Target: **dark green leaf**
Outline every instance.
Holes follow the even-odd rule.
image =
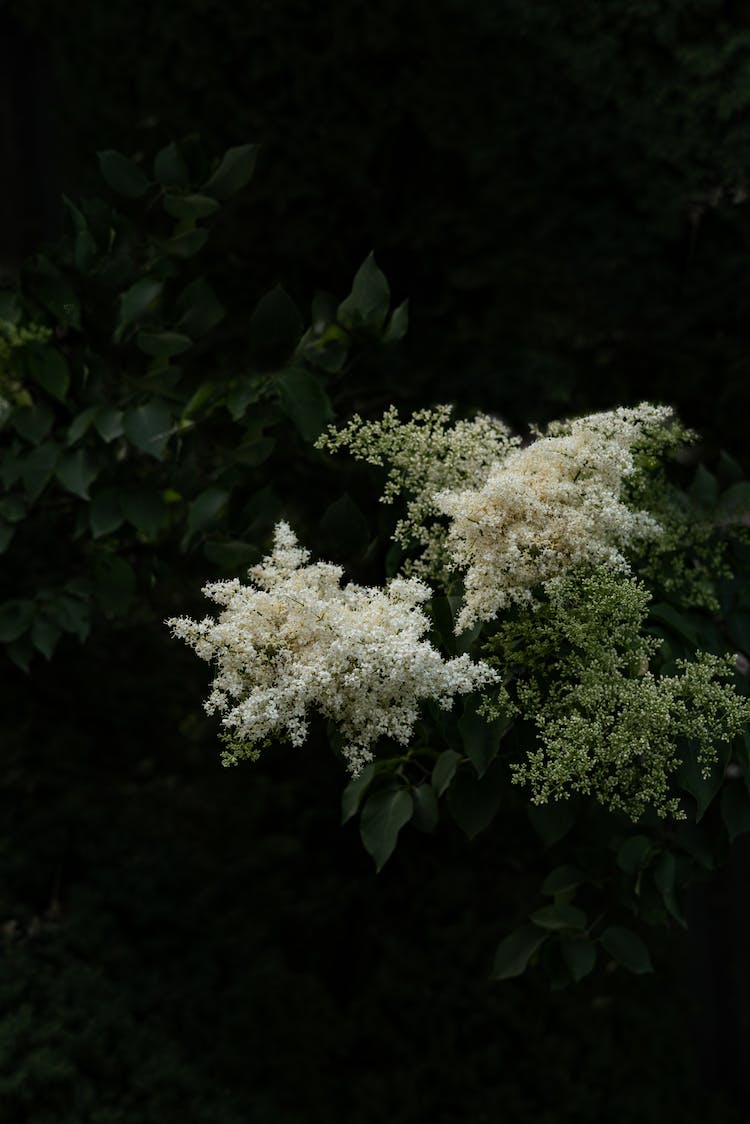
[[[408,300],[406,300],[396,308],[391,316],[382,338],[384,343],[391,343],[399,341],[404,337],[408,329]]]
[[[30,627],[34,614],[34,603],[28,600],[11,600],[0,604],[0,642],[7,644],[16,640]]]
[[[15,534],[15,527],[1,520],[0,521],[0,555],[4,554],[8,548]]]
[[[487,720],[478,713],[478,707],[482,704],[479,695],[468,696],[464,703],[464,711],[458,723],[464,750],[474,766],[479,777],[483,776],[498,753],[502,736],[508,725],[503,719]]]
[[[431,780],[437,796],[441,796],[447,789],[454,777],[461,755],[452,749],[446,749],[439,756],[433,768]]]
[[[52,428],[54,417],[53,412],[44,404],[38,403],[33,406],[27,406],[15,409],[12,420],[15,430],[30,443],[37,445],[44,440]]]
[[[140,350],[149,355],[159,358],[170,358],[176,355],[183,353],[193,346],[193,341],[187,336],[180,333],[169,331],[152,332],[142,331],[137,335],[136,343]]]
[[[327,395],[320,381],[308,371],[297,368],[288,368],[278,377],[275,383],[281,407],[294,424],[305,441],[314,442],[334,415]]]
[[[16,523],[21,521],[25,518],[27,509],[23,499],[20,495],[15,494],[0,496],[0,517],[9,523]]]
[[[697,746],[691,742],[686,745],[683,759],[675,774],[678,784],[697,801],[696,822],[701,820],[708,807],[720,790],[724,775],[724,763],[720,760],[705,767],[699,763]],[[728,748],[726,744],[717,746],[720,753],[727,754]]]
[[[254,171],[257,155],[257,145],[248,144],[230,148],[225,153],[218,167],[208,180],[203,186],[203,191],[217,199],[224,200],[235,194],[251,180]]]
[[[437,798],[431,784],[426,783],[413,787],[412,794],[414,808],[412,821],[415,827],[422,832],[429,833],[434,831],[438,823],[439,813]]]
[[[117,490],[111,488],[107,488],[97,492],[93,497],[89,510],[89,521],[93,536],[97,538],[114,532],[122,525],[124,516],[121,511]]]
[[[695,505],[705,511],[712,510],[716,507],[719,497],[719,488],[717,478],[706,469],[704,465],[699,464],[688,492],[690,498]]]
[[[57,478],[67,490],[85,500],[89,500],[89,486],[98,474],[98,469],[91,462],[83,450],[79,449],[74,452],[64,455],[57,464],[56,473]]]
[[[572,866],[560,866],[551,872],[542,883],[541,892],[546,895],[553,896],[571,890],[588,880],[586,876],[579,868]]]
[[[735,780],[726,782],[722,791],[721,806],[722,817],[731,841],[750,830],[750,797],[745,785]]]
[[[635,874],[646,866],[652,851],[652,844],[649,838],[640,834],[627,838],[618,850],[617,861],[619,868],[628,874]]]
[[[294,351],[299,341],[303,324],[301,315],[297,307],[280,284],[260,299],[251,316],[248,328],[248,342],[251,356],[256,367],[269,369],[281,366]]]
[[[676,883],[677,863],[674,853],[665,851],[660,855],[655,864],[653,872],[654,882],[661,895],[665,906],[668,911],[681,925],[685,926],[685,919],[676,898]]]
[[[647,947],[639,936],[630,930],[619,926],[608,927],[602,934],[601,939],[602,945],[612,958],[630,971],[636,974],[643,974],[653,970],[649,953]]]
[[[131,325],[140,321],[147,315],[153,312],[163,288],[163,282],[150,278],[142,278],[134,283],[120,298],[120,309],[115,336],[116,341],[120,339],[125,329]]]
[[[380,789],[369,796],[364,805],[360,820],[360,834],[365,848],[375,861],[377,871],[379,872],[394,850],[400,829],[411,819],[413,808],[412,796],[408,789],[403,787],[394,789]]]
[[[570,800],[539,805],[530,805],[526,811],[533,828],[547,846],[551,846],[565,836],[571,828],[576,819],[577,809],[575,802]]]
[[[124,415],[123,420],[124,433],[136,447],[158,459],[162,458],[171,433],[173,422],[171,412],[164,402],[157,400],[152,400],[138,407],[129,409]]]
[[[388,283],[384,275],[377,265],[372,251],[357,272],[354,279],[351,293],[339,306],[338,315],[342,324],[356,326],[361,324],[379,331],[383,326],[389,308],[390,292]]]
[[[123,515],[133,526],[150,538],[156,538],[160,531],[164,513],[162,496],[146,487],[132,490],[125,490],[120,495],[120,504]]]
[[[26,348],[25,360],[26,368],[30,376],[53,397],[61,401],[65,399],[70,383],[70,373],[67,360],[63,354],[54,348],[33,343]]]
[[[209,332],[224,318],[226,311],[211,287],[203,278],[198,278],[186,287],[176,300],[176,311],[180,318],[177,327],[191,337],[197,339]]]
[[[47,660],[51,659],[58,641],[61,635],[61,631],[57,624],[44,615],[38,614],[34,617],[31,629],[31,640],[35,648],[44,655]]]
[[[514,978],[523,974],[534,954],[547,938],[547,934],[535,926],[528,924],[517,929],[504,938],[496,950],[491,978],[498,980]]]
[[[220,203],[215,199],[207,195],[199,194],[167,194],[164,198],[163,203],[165,211],[172,217],[181,220],[193,221],[210,216],[220,209]]]
[[[592,971],[596,960],[596,946],[584,937],[579,939],[566,940],[562,941],[562,952],[563,958],[574,980],[578,982]]]
[[[121,410],[111,407],[100,407],[96,412],[94,419],[94,425],[97,431],[104,441],[108,443],[124,434],[124,416]]]
[[[71,286],[54,266],[40,255],[35,260],[37,269],[32,272],[31,286],[36,297],[55,317],[61,326],[81,330],[81,309],[79,297]]]
[[[88,407],[75,416],[68,429],[67,442],[69,446],[74,444],[85,434],[92,422],[96,411],[96,407]]]
[[[59,626],[66,632],[76,635],[81,642],[85,641],[89,633],[90,627],[90,609],[88,603],[80,598],[64,594],[54,599],[50,605]]]
[[[230,494],[224,489],[217,487],[210,487],[197,496],[190,505],[187,518],[187,535],[192,535],[215,523],[219,515],[226,504]]]
[[[21,317],[22,313],[22,309],[18,294],[14,290],[6,289],[0,289],[0,320],[13,324],[17,324]]]
[[[343,792],[341,802],[341,823],[344,824],[355,815],[359,808],[363,796],[375,773],[375,768],[373,764],[369,764],[362,770],[358,776],[350,780]]]
[[[97,558],[94,572],[96,597],[105,611],[117,613],[125,612],[131,604],[135,590],[135,576],[132,568],[126,560],[112,553],[105,553]]]
[[[176,235],[164,244],[164,248],[167,253],[173,256],[185,259],[192,257],[202,249],[208,238],[208,231],[204,229],[190,229]]]
[[[448,802],[452,816],[465,833],[469,839],[473,839],[479,832],[487,828],[496,814],[502,799],[503,784],[506,779],[506,770],[502,761],[495,761],[480,780],[471,769],[461,769],[448,791]]]
[[[235,572],[246,569],[260,560],[261,553],[257,547],[247,542],[239,540],[218,540],[205,542],[203,549],[204,556],[210,561],[225,569]]]
[[[335,557],[353,559],[365,551],[370,538],[368,524],[360,509],[346,491],[326,509],[319,523],[319,531],[322,547],[333,552]]]
[[[80,230],[76,236],[74,251],[74,258],[76,267],[82,272],[88,272],[92,267],[97,258],[98,250],[96,242],[93,236],[89,230]]]
[[[536,925],[546,930],[554,931],[566,929],[584,929],[586,924],[586,914],[581,910],[569,904],[556,902],[542,907],[531,914],[530,920]]]
[[[750,481],[743,480],[732,485],[723,493],[719,506],[719,518],[724,521],[738,519],[750,512]]]
[[[31,451],[23,461],[22,470],[22,477],[28,498],[33,501],[41,494],[53,475],[61,448],[54,442],[48,442]]]
[[[104,150],[97,153],[100,169],[103,176],[108,185],[117,193],[128,198],[140,198],[146,193],[150,185],[149,179],[138,165],[117,151],[111,150]]]
[[[157,153],[154,162],[154,177],[157,182],[165,186],[188,187],[190,180],[189,173],[186,163],[178,146],[175,142],[171,142]]]

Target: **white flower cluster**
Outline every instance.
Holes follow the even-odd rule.
[[[442,405],[415,412],[407,422],[401,421],[396,407],[391,406],[379,420],[366,422],[356,414],[340,431],[333,426],[317,440],[317,447],[335,451],[346,446],[355,458],[379,466],[388,465],[388,475],[381,502],[390,503],[403,494],[407,496],[406,515],[397,523],[393,538],[405,548],[416,545],[423,548],[420,557],[406,564],[406,571],[437,577],[448,571],[450,563],[445,549],[446,529],[437,519],[436,495],[445,489],[480,487],[492,466],[520,443],[500,420],[480,413],[472,420],[460,420],[451,425],[452,406]]]
[[[312,707],[339,725],[345,742],[344,752],[354,776],[372,757],[372,746],[383,736],[405,745],[410,741],[421,700],[433,699],[446,710],[451,707],[453,694],[470,692],[499,678],[486,664],[473,664],[467,655],[446,661],[424,637],[430,623],[420,605],[431,597],[431,590],[418,579],[394,579],[384,590],[341,583],[342,567],[324,563],[308,564],[309,552],[299,546],[288,524],[281,522],[276,527],[272,554],[248,572],[255,585],[243,585],[238,579],[207,584],[202,592],[224,608],[217,620],[209,617],[199,622],[184,618],[169,620],[173,635],[188,642],[202,659],[216,662],[217,670],[205,710],[221,714],[231,750],[224,758],[230,763],[242,756],[256,757],[264,741],[274,736],[286,736],[296,746],[306,741],[309,711]]]
[[[623,550],[660,535],[661,527],[647,512],[630,509],[622,499],[623,481],[635,471],[634,448],[671,420],[671,410],[644,404],[636,408],[622,408],[555,425],[529,446],[509,452],[503,461],[494,466],[479,489],[444,490],[435,497],[436,507],[451,519],[447,547],[455,567],[464,571],[465,599],[456,623],[459,631],[495,617],[502,608],[514,602],[531,601],[533,588],[578,565],[628,570]]]

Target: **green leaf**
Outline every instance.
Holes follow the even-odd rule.
[[[351,293],[339,306],[338,316],[342,324],[355,327],[361,324],[379,331],[383,326],[388,311],[390,299],[390,290],[386,278],[375,262],[372,251],[355,275]]]
[[[629,874],[635,874],[646,866],[653,850],[652,843],[648,837],[639,834],[630,837],[619,847],[617,858],[617,862],[620,869]]]
[[[649,973],[653,970],[648,949],[640,937],[629,929],[617,926],[607,928],[602,934],[601,939],[602,945],[611,957],[631,972],[637,974]]]
[[[89,272],[94,264],[98,254],[98,248],[95,239],[88,229],[77,232],[74,249],[74,259],[77,269],[84,273]]]
[[[26,505],[20,495],[16,494],[0,496],[0,517],[10,524],[21,522],[25,518],[27,511]]]
[[[125,435],[138,449],[158,459],[163,457],[171,433],[173,422],[171,412],[165,403],[159,400],[152,400],[144,404],[126,411],[123,418],[123,427]]]
[[[207,195],[199,194],[181,194],[171,193],[164,196],[163,204],[165,211],[172,217],[179,220],[195,221],[209,216],[217,212],[220,208],[220,203],[215,199]]]
[[[301,312],[280,284],[260,299],[252,313],[248,327],[248,346],[255,366],[265,369],[271,369],[281,366],[295,350],[299,341],[303,325]]]
[[[193,346],[193,342],[188,336],[172,331],[164,331],[156,332],[140,331],[136,340],[138,348],[146,354],[159,358],[170,358],[176,355],[183,353]]]
[[[146,488],[140,488],[126,491],[120,493],[120,505],[123,515],[134,527],[142,532],[149,538],[156,538],[160,532],[164,513],[163,501],[161,495]]]
[[[695,626],[685,614],[681,613],[672,606],[666,603],[654,603],[649,608],[649,616],[667,624],[671,630],[685,641],[692,648],[700,647],[700,638]]]
[[[47,660],[51,659],[62,632],[57,624],[44,615],[39,614],[34,617],[31,629],[31,640],[34,646]]]
[[[236,421],[241,419],[247,410],[247,406],[259,400],[261,389],[259,383],[251,376],[246,376],[234,384],[228,392],[226,405],[231,417]]]
[[[405,335],[408,329],[408,300],[406,300],[395,309],[383,334],[382,338],[384,343],[393,343],[401,340]]]
[[[81,331],[81,309],[79,297],[75,291],[62,275],[57,267],[42,255],[37,255],[32,261],[30,268],[30,285],[35,296],[53,315],[62,327],[71,327]]]
[[[439,756],[433,767],[431,781],[438,797],[444,793],[452,781],[461,757],[459,753],[451,749],[446,749]]]
[[[150,181],[141,168],[131,160],[115,150],[104,150],[97,153],[100,170],[107,184],[117,193],[128,198],[140,198],[147,192],[150,185]]]
[[[27,634],[6,646],[6,653],[13,663],[26,673],[28,673],[30,668],[30,664],[34,654],[34,648],[31,642],[30,636]]]
[[[343,792],[341,800],[341,821],[342,825],[349,821],[358,811],[361,801],[369,785],[375,774],[375,764],[369,764],[362,770],[360,774],[349,782]]]
[[[277,377],[275,384],[281,407],[293,423],[304,440],[311,443],[316,440],[333,416],[333,412],[327,395],[320,381],[308,371],[298,368],[288,368]]]
[[[203,549],[204,556],[210,561],[225,569],[235,572],[245,570],[251,565],[260,560],[261,553],[257,547],[249,543],[239,540],[216,540],[205,542]]]
[[[104,610],[115,613],[125,612],[130,606],[135,592],[135,576],[132,568],[126,560],[113,553],[102,553],[96,560],[94,572],[94,590],[97,598]]]
[[[514,978],[522,975],[534,954],[547,939],[547,935],[534,925],[529,924],[520,927],[512,932],[502,940],[496,950],[491,978],[498,980]]]
[[[70,383],[70,373],[67,360],[63,354],[54,348],[31,344],[25,350],[25,365],[29,375],[53,397],[61,401],[65,400]]]
[[[407,788],[401,787],[395,789],[391,788],[378,790],[368,797],[364,805],[360,821],[360,834],[365,848],[375,861],[377,871],[379,872],[394,850],[400,829],[412,818],[413,802],[411,794]]]
[[[432,833],[437,826],[439,815],[438,802],[432,784],[424,783],[412,789],[412,796],[414,808],[412,822],[417,829],[426,833]]]
[[[653,872],[654,882],[661,895],[665,906],[669,913],[684,927],[687,925],[676,898],[676,884],[677,864],[675,856],[672,852],[665,851],[660,855],[655,864]]]
[[[159,183],[165,186],[172,186],[185,187],[189,186],[190,180],[188,168],[184,158],[176,142],[171,142],[158,152],[154,160],[154,179]]]
[[[584,929],[586,924],[586,914],[581,910],[569,904],[557,902],[542,907],[531,914],[530,919],[534,924],[546,930],[555,931],[567,929]]]
[[[722,494],[718,514],[721,521],[727,521],[741,518],[750,512],[750,481],[743,480],[733,484]]]
[[[81,642],[85,641],[90,631],[90,608],[87,602],[81,598],[64,594],[53,599],[51,607],[58,624],[64,631],[76,635]]]
[[[370,539],[367,521],[359,507],[352,499],[347,491],[325,510],[319,524],[319,531],[322,547],[330,548],[337,557],[351,560],[365,552]]]
[[[567,940],[562,941],[562,956],[574,980],[578,982],[592,971],[596,961],[596,946],[586,938],[577,939]]]
[[[0,555],[4,554],[8,548],[14,536],[16,528],[0,520]]]
[[[101,438],[107,443],[124,434],[124,416],[121,410],[111,407],[100,407],[96,412],[94,418],[94,425]]]
[[[733,842],[735,838],[750,831],[750,797],[744,785],[734,779],[724,785],[721,801],[721,814],[731,842]]]
[[[32,502],[39,497],[51,479],[56,466],[60,451],[60,447],[54,442],[47,442],[35,449],[27,455],[23,462],[22,469],[22,477],[27,496]]]
[[[575,822],[577,811],[577,807],[574,801],[568,800],[559,802],[537,805],[530,805],[527,809],[527,814],[533,828],[548,847],[562,839],[569,831]]]
[[[460,770],[448,792],[448,803],[453,818],[470,840],[480,832],[488,827],[501,804],[503,784],[506,778],[506,772],[503,762],[495,761],[480,780],[470,769]]]
[[[28,630],[34,616],[34,603],[28,600],[11,600],[0,604],[0,642],[8,644],[16,640]]]
[[[93,496],[89,510],[89,522],[94,539],[112,533],[122,525],[124,518],[120,508],[118,492],[112,488],[106,488],[99,491]]]
[[[43,441],[51,429],[54,421],[54,416],[51,410],[44,404],[38,403],[33,406],[24,406],[15,410],[12,417],[13,426],[17,432],[29,442],[36,445]]]
[[[67,440],[67,446],[75,444],[86,432],[89,428],[96,412],[96,407],[88,407],[75,416],[68,429]]]
[[[566,865],[555,868],[544,880],[541,887],[541,892],[546,895],[553,896],[573,889],[587,880],[587,876],[577,867]]]
[[[719,486],[716,477],[706,469],[704,465],[699,464],[688,492],[693,503],[702,510],[706,511],[715,509],[719,499]]]
[[[191,536],[211,525],[215,524],[220,513],[228,501],[229,493],[224,489],[213,486],[200,493],[190,504],[187,519],[187,535]]]
[[[178,234],[167,241],[164,245],[165,252],[173,256],[185,259],[192,257],[202,249],[208,238],[208,231],[204,229],[191,229]]]
[[[194,339],[202,337],[214,328],[226,316],[226,310],[209,284],[201,277],[192,282],[181,292],[176,302],[176,310],[179,317],[177,327]]]
[[[22,307],[18,295],[14,290],[8,289],[0,289],[0,320],[13,324],[17,324],[21,318],[22,312]]]
[[[135,323],[140,321],[147,315],[153,312],[163,289],[163,282],[148,278],[142,278],[134,283],[120,298],[120,310],[115,335],[115,343],[120,340],[126,328]]]
[[[251,180],[254,170],[257,156],[258,146],[250,144],[229,148],[222,158],[218,167],[204,185],[202,190],[209,195],[222,201],[235,194]]]
[[[710,764],[704,773],[704,767],[698,762],[698,751],[695,743],[689,742],[686,746],[684,756],[675,774],[678,784],[694,798],[697,804],[696,822],[700,821],[711,803],[721,788],[724,776],[724,762],[720,760]],[[725,756],[730,752],[725,742],[717,746],[719,753]]]
[[[487,720],[476,711],[481,704],[481,698],[476,695],[466,697],[463,714],[457,723],[465,752],[474,766],[480,778],[484,775],[499,751],[502,735],[507,728],[507,722],[502,719]]]
[[[92,464],[83,450],[79,449],[74,452],[66,454],[57,464],[56,477],[67,490],[85,500],[89,499],[89,486],[98,474],[98,469]]]

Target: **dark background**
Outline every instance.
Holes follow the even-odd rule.
[[[345,295],[355,269],[372,248],[398,300],[410,297],[409,377],[384,386],[354,385],[352,405],[396,398],[405,405],[448,400],[499,412],[515,425],[646,399],[673,403],[704,435],[708,459],[723,446],[748,467],[745,427],[749,401],[747,333],[750,135],[750,37],[741,6],[708,2],[516,2],[244,3],[25,0],[5,5],[0,73],[0,143],[5,161],[0,256],[6,270],[58,229],[61,191],[75,197],[100,189],[94,152],[111,146],[135,158],[194,131],[214,150],[252,140],[262,145],[256,179],[220,230],[216,270],[245,271],[249,294],[281,282],[304,307],[317,287]],[[727,900],[720,883],[708,889],[713,932],[665,936],[654,979],[603,973],[574,991],[552,992],[541,977],[498,986],[487,981],[494,945],[514,920],[520,884],[535,883],[534,858],[503,824],[469,846],[449,824],[433,839],[410,835],[378,878],[352,827],[337,824],[342,774],[334,759],[289,751],[237,771],[220,770],[211,735],[184,708],[202,695],[202,675],[183,652],[165,676],[163,651],[124,627],[92,641],[86,654],[36,669],[33,686],[13,670],[6,683],[4,886],[5,945],[0,980],[0,1099],[7,1122],[111,1124],[360,1121],[632,1121],[744,1119],[727,1101],[742,1061],[721,1023],[722,983],[706,974]],[[90,679],[97,660],[109,675]]]

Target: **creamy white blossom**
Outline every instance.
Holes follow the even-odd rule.
[[[481,487],[491,468],[519,443],[500,419],[479,413],[471,420],[459,420],[451,424],[452,407],[447,404],[416,411],[407,422],[402,422],[396,407],[391,405],[379,420],[365,421],[357,414],[341,430],[332,425],[317,441],[317,447],[335,451],[346,446],[354,458],[389,469],[381,502],[391,503],[402,494],[406,499],[406,514],[396,524],[393,539],[406,549],[420,547],[420,556],[406,561],[403,570],[440,581],[449,577],[449,559],[445,549],[447,529],[440,519],[435,497],[443,490]]]
[[[672,420],[670,409],[644,404],[636,408],[621,408],[554,425],[529,446],[513,450],[492,468],[481,488],[442,491],[434,498],[437,509],[451,518],[447,544],[454,566],[464,571],[465,599],[457,621],[457,631],[491,619],[509,603],[531,601],[533,588],[576,566],[600,566],[627,571],[626,549],[660,535],[660,525],[647,511],[630,509],[623,497],[623,483],[635,470],[634,448]]]
[[[275,529],[273,552],[249,571],[253,584],[247,586],[236,579],[207,584],[202,592],[223,608],[218,618],[169,620],[173,635],[189,643],[200,657],[216,664],[216,673],[205,710],[220,713],[231,750],[224,760],[257,755],[264,741],[275,736],[286,737],[296,746],[307,740],[309,711],[313,710],[337,723],[344,738],[344,753],[354,776],[371,758],[375,743],[386,736],[406,746],[412,737],[421,701],[431,699],[448,710],[455,694],[469,692],[499,678],[486,664],[472,662],[467,654],[447,661],[425,638],[430,622],[421,605],[431,597],[431,589],[417,578],[394,578],[385,589],[340,584],[343,568],[324,562],[308,564],[310,552],[300,547],[288,524],[280,522]]]

